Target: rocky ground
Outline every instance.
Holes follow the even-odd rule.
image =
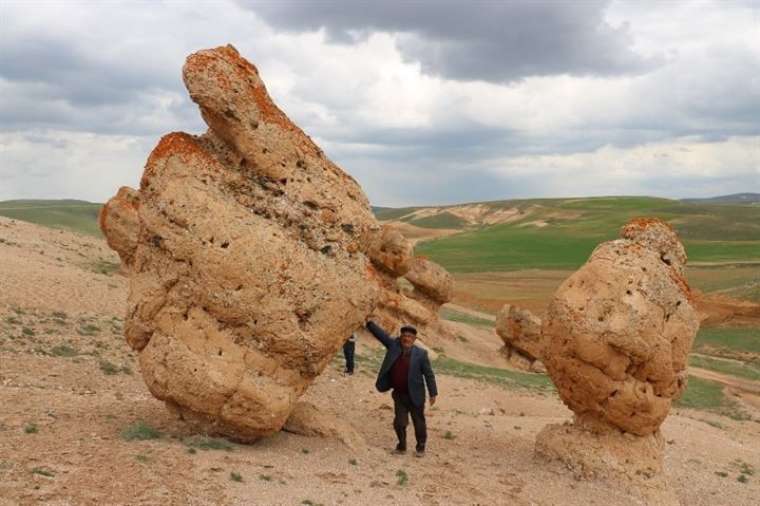
[[[348,423],[364,442],[350,447],[338,440],[283,433],[248,446],[196,434],[149,394],[139,374],[135,357],[121,337],[126,287],[115,256],[100,240],[0,218],[0,505],[31,504],[254,504],[312,505],[353,504],[496,504],[537,505],[640,504],[626,489],[601,481],[576,481],[564,470],[535,460],[532,443],[541,427],[568,419],[570,414],[553,393],[439,374],[440,402],[428,412],[430,433],[429,454],[423,459],[388,454],[393,445],[391,400],[373,389],[378,351],[368,335],[360,336],[358,372],[352,377],[342,376],[338,357],[304,397],[322,411]],[[697,410],[675,409],[664,425],[667,476],[683,505],[752,505],[760,495],[760,410],[748,402],[742,407],[752,418],[744,421]],[[485,365],[505,367],[498,354],[499,339],[488,330],[458,323],[458,341],[426,343],[435,353]]]

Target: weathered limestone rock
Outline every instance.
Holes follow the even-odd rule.
[[[444,268],[424,257],[415,257],[412,261],[409,271],[405,274],[405,278],[414,286],[414,297],[422,300],[429,299],[433,302],[439,305],[444,304],[451,301],[453,294],[453,278]]]
[[[380,324],[392,332],[398,330],[401,325],[410,324],[417,328],[419,338],[429,340],[428,345],[438,341],[443,337],[453,338],[441,323],[439,315],[440,306],[451,300],[453,293],[453,279],[447,271],[437,264],[423,257],[414,257],[409,263],[409,268],[402,279],[387,279],[380,283],[382,290],[378,304],[379,311],[377,316]]]
[[[538,372],[545,372],[545,368],[541,362],[545,347],[545,343],[542,333],[542,323],[540,319],[529,311],[506,303],[497,314],[495,326],[496,333],[501,337],[504,343],[503,353],[513,366],[524,370]]]
[[[684,274],[686,254],[674,231],[667,224],[655,219],[636,219],[622,228],[622,239],[603,243],[596,248],[585,265],[562,284],[551,301],[542,329],[545,341],[544,362],[562,400],[575,414],[575,422],[570,426],[547,426],[537,437],[537,454],[552,459],[558,459],[581,470],[583,474],[625,473],[630,479],[643,479],[658,475],[662,467],[662,447],[659,428],[669,412],[672,400],[681,395],[686,386],[687,357],[700,322]],[[597,442],[580,454],[577,449],[579,440]],[[637,448],[628,455],[614,448],[619,444],[623,448]]]
[[[109,243],[129,265],[130,285],[125,333],[129,345],[138,352],[142,374],[150,391],[183,417],[200,424],[207,430],[248,442],[281,429],[300,395],[324,368],[345,339],[374,310],[386,287],[409,270],[413,250],[406,240],[381,228],[372,214],[369,203],[356,181],[325,157],[321,150],[272,103],[255,67],[229,46],[197,52],[189,57],[183,69],[184,82],[210,128],[202,137],[177,132],[164,136],[148,158],[139,191],[123,189],[106,205],[100,222]]]
[[[138,215],[139,193],[134,189],[127,187],[121,187],[116,196],[107,202],[101,209],[99,216],[99,225],[102,230],[109,230],[106,240],[110,248],[114,250],[119,254],[123,267],[129,269],[132,265],[139,235],[139,219]]]

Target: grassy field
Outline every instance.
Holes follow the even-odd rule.
[[[92,203],[74,200],[16,200],[0,202],[0,216],[33,223],[53,228],[58,228],[100,237],[101,233],[98,227],[97,219],[101,204]]]
[[[441,318],[451,321],[463,323],[470,325],[488,327],[493,327],[496,322],[483,318],[481,318],[445,307],[441,309],[440,314]]]
[[[691,355],[688,363],[692,366],[717,372],[754,381],[760,381],[760,363],[746,362],[712,357],[701,355]]]
[[[476,272],[503,271],[532,268],[543,269],[575,269],[585,261],[595,246],[604,241],[616,238],[620,227],[630,219],[639,216],[657,216],[671,223],[683,239],[692,262],[725,262],[760,261],[760,207],[722,204],[691,204],[673,200],[643,197],[606,197],[577,199],[544,199],[485,203],[495,209],[514,207],[524,211],[524,217],[514,222],[463,230],[461,234],[429,241],[418,245],[417,252],[431,258],[453,272]],[[394,210],[395,219],[405,220],[401,210]],[[423,220],[411,220],[414,225],[425,226]],[[392,216],[390,211],[384,211],[384,215]]]
[[[709,411],[718,414],[737,420],[746,420],[751,418],[735,400],[731,399],[725,395],[723,386],[719,383],[689,375],[688,385],[686,390],[680,399],[674,402],[675,407],[688,408]]]
[[[729,357],[744,357],[748,354],[757,354],[760,359],[760,329],[756,328],[701,328],[697,336],[694,345],[694,350],[700,353]]]

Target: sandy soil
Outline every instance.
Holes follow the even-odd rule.
[[[598,481],[577,481],[562,469],[533,459],[534,436],[544,425],[569,419],[570,413],[555,396],[439,375],[440,402],[428,413],[430,436],[428,455],[423,459],[388,454],[393,443],[391,398],[373,390],[375,369],[363,360],[352,378],[343,376],[338,358],[304,396],[321,409],[353,425],[367,445],[353,450],[334,439],[310,438],[284,432],[253,445],[232,445],[230,450],[191,449],[186,442],[192,431],[149,394],[141,379],[135,357],[120,336],[126,291],[124,280],[116,274],[100,274],[92,265],[115,259],[99,241],[0,219],[0,332],[0,505],[41,504],[297,505],[301,504],[454,505],[493,504],[536,505],[640,504],[625,488]],[[676,410],[664,424],[667,474],[683,505],[752,505],[760,495],[760,424],[693,410]],[[463,325],[466,341],[445,344],[447,356],[492,364],[498,343],[488,331]],[[125,441],[121,432],[141,420],[161,431],[161,438],[142,441]],[[362,335],[357,352],[363,357],[377,353],[377,343]],[[755,470],[745,483],[738,481],[742,465]],[[746,405],[757,421],[760,412]]]

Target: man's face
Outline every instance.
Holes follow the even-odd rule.
[[[401,343],[403,348],[408,349],[412,347],[416,339],[416,335],[410,332],[403,332],[400,336]]]

